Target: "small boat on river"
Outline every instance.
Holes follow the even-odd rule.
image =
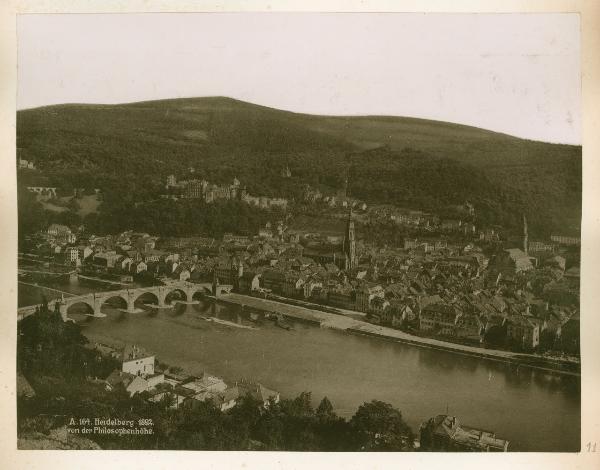
[[[276,320],[275,324],[279,327],[288,331],[293,329],[291,324],[287,321],[284,319],[282,315],[279,315]]]

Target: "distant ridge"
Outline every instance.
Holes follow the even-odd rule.
[[[133,175],[137,178],[150,178],[158,182],[168,173],[181,173],[191,166],[218,180],[237,176],[262,193],[287,194],[305,184],[318,184],[335,189],[342,184],[340,176],[350,159],[357,174],[371,174],[371,180],[363,180],[354,191],[375,202],[416,203],[431,200],[433,206],[467,197],[500,210],[510,201],[527,213],[533,229],[542,225],[557,227],[578,225],[581,212],[581,146],[532,141],[472,126],[410,117],[378,116],[320,116],[280,110],[225,97],[201,97],[168,99],[120,104],[62,104],[24,110],[17,112],[17,146],[22,157],[36,162],[36,166],[52,177],[80,172],[92,173],[95,177]],[[283,163],[289,166],[294,177],[283,183],[275,177]],[[382,187],[376,172],[384,173],[386,182]],[[437,181],[431,174],[440,170],[442,174]]]
[[[422,117],[380,114],[318,114],[286,110],[225,96],[208,96],[202,97],[163,98],[154,100],[147,100],[117,103],[78,103],[80,102],[54,104],[22,109],[17,112],[21,112],[46,109],[56,107],[108,108],[126,106],[136,107],[142,105],[156,106],[160,104],[171,105],[176,105],[181,102],[188,102],[197,101],[208,106],[212,105],[221,109],[228,101],[233,106],[241,106],[254,107],[269,111],[289,114],[309,119],[314,118],[367,119],[384,122],[388,121],[403,120],[410,122],[435,124],[439,126],[445,126],[470,129],[504,137],[540,143],[555,145],[564,145],[580,147],[580,145],[561,143],[548,142],[520,137],[506,133],[463,123],[430,119]]]

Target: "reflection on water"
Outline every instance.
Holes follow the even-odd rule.
[[[206,370],[232,382],[244,377],[257,380],[287,396],[295,395],[303,391],[312,391],[315,402],[327,395],[340,415],[350,417],[362,402],[377,398],[398,407],[415,431],[423,420],[447,410],[467,424],[493,430],[500,436],[511,440],[511,450],[574,451],[580,447],[580,379],[494,361],[469,357],[320,328],[292,321],[293,330],[284,330],[259,312],[200,301],[196,304],[175,303],[168,309],[159,309],[137,302],[143,313],[126,313],[106,304],[103,310],[108,316],[102,319],[90,318],[73,311],[71,316],[82,325],[83,331],[90,339],[120,345],[126,342],[136,342],[155,352],[162,362],[181,366],[195,373]],[[156,303],[155,299],[148,297],[147,302]]]

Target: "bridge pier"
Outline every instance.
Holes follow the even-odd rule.
[[[190,304],[194,302],[193,296],[198,292],[199,292],[202,298],[205,295],[202,289],[198,289],[198,287],[194,285],[193,285],[188,287],[188,288],[184,290],[185,294],[186,294],[187,300]]]
[[[155,295],[157,296],[158,300],[158,304],[159,308],[163,308],[166,307],[166,303],[167,289],[163,286],[158,286],[158,291]]]
[[[102,297],[98,294],[93,294],[93,308],[94,314],[93,312],[93,317],[99,318],[103,318],[107,316],[107,315],[101,312],[101,308],[104,301],[104,297],[102,295]]]
[[[127,313],[131,313],[131,314],[140,312],[137,310],[135,306],[136,292],[128,289],[126,295],[126,301],[127,305],[126,309]]]

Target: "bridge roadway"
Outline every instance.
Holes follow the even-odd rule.
[[[69,308],[76,304],[83,304],[88,305],[93,312],[93,317],[105,317],[106,315],[102,313],[101,308],[107,300],[114,298],[122,298],[126,303],[128,313],[136,313],[135,304],[139,297],[145,294],[151,294],[155,296],[158,308],[167,306],[166,301],[167,296],[172,293],[177,292],[183,295],[185,301],[192,301],[193,296],[197,293],[205,295],[213,295],[211,283],[193,283],[182,281],[177,281],[166,285],[145,287],[129,289],[124,289],[79,295],[75,295],[67,298],[55,299],[49,302],[48,305],[51,310],[55,310],[57,302],[64,320],[67,321],[67,316]],[[18,309],[18,321],[34,313],[39,305],[34,305],[23,307]],[[232,285],[218,285],[216,293],[214,293],[217,297],[225,293],[229,293],[232,289]]]

